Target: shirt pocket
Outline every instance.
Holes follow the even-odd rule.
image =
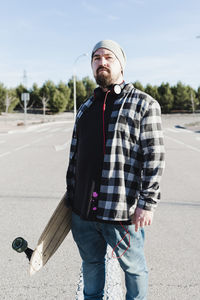
[[[139,138],[139,127],[140,125],[138,120],[134,118],[131,118],[129,115],[121,114],[119,117],[116,128],[118,135],[120,135],[123,139],[127,139],[130,142],[136,144]]]

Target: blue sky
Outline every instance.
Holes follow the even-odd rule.
[[[90,65],[90,53],[95,43],[102,39],[112,39],[118,42],[126,52],[127,64],[125,71],[125,78],[126,82],[138,80],[144,85],[148,83],[158,85],[163,82],[168,82],[172,85],[176,84],[179,80],[196,88],[200,86],[200,38],[195,38],[200,35],[200,0],[194,0],[109,0],[100,1],[92,0],[0,0],[0,80],[6,87],[15,87],[23,81],[23,71],[26,70],[29,88],[35,81],[40,87],[48,78],[57,84],[60,80],[67,82],[72,75],[75,60],[80,55],[88,52],[89,56],[81,56],[76,63],[76,73],[80,79],[85,76],[93,78]]]

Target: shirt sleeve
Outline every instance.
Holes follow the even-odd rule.
[[[143,161],[142,176],[142,181],[140,194],[137,206],[142,209],[147,210],[154,210],[156,207],[160,199],[160,182],[163,172],[165,164],[164,160],[164,156],[165,152],[164,147],[163,134],[161,124],[161,111],[158,102],[152,99],[147,108],[141,121],[140,132],[140,140],[142,152]]]
[[[66,176],[67,194],[66,198],[66,202],[67,206],[70,206],[71,201],[72,201],[74,196],[75,180],[75,175],[76,157],[76,150],[77,142],[76,127],[74,127],[71,144],[70,151],[69,159],[69,163]]]

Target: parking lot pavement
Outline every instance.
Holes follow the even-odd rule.
[[[13,134],[0,133],[0,200],[1,206],[0,215],[1,219],[0,234],[1,238],[0,259],[0,274],[1,280],[0,299],[12,299],[49,299],[74,300],[80,266],[80,258],[75,244],[70,234],[66,239],[55,255],[44,269],[33,278],[29,278],[27,260],[23,254],[14,253],[11,247],[12,240],[19,235],[23,235],[33,248],[41,232],[56,206],[65,189],[65,180],[73,120],[73,116],[66,113],[54,120],[59,123],[59,118],[62,124],[45,123],[43,128],[38,128],[20,133],[12,130]],[[149,270],[149,293],[148,300],[184,300],[199,299],[200,291],[200,275],[199,271],[200,259],[199,253],[200,249],[199,233],[200,223],[199,185],[200,171],[200,134],[197,129],[198,123],[200,119],[199,115],[163,115],[163,124],[166,152],[166,167],[162,182],[162,199],[156,211],[153,224],[146,231],[145,251]]]
[[[26,121],[23,113],[13,113],[7,114],[3,113],[0,117],[0,134],[3,133],[7,133],[16,130],[23,130],[30,126],[38,125],[51,122],[60,121],[73,120],[73,113],[67,112],[63,113],[62,113],[54,115],[46,115],[44,116],[40,114],[27,114],[26,119]]]

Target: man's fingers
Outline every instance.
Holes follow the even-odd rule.
[[[150,226],[152,224],[152,220],[151,219],[147,220],[149,219],[146,220],[139,218],[135,220],[133,220],[132,224],[135,224],[135,229],[136,233],[139,229],[140,228],[142,228],[146,226]]]
[[[141,228],[145,226],[146,221],[143,220],[145,219],[141,219],[140,222],[140,226]]]
[[[135,232],[137,232],[140,226],[140,225],[139,221],[135,221]]]
[[[135,224],[135,231],[137,232],[139,229],[140,228],[151,225],[152,224],[153,216],[153,212],[140,209],[141,208],[136,208],[136,210],[133,216],[132,217],[132,224]]]

